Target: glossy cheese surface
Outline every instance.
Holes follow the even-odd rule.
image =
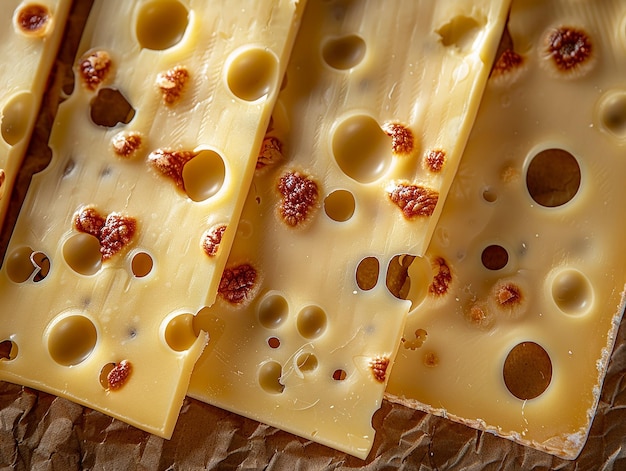
[[[374,1],[355,2],[311,0],[308,4],[277,104],[260,152],[256,171],[214,307],[199,313],[198,325],[207,330],[212,340],[194,369],[188,395],[363,458],[367,456],[373,441],[372,415],[380,407],[387,378],[399,345],[408,304],[390,293],[400,294],[396,287],[386,287],[386,271],[401,270],[406,251],[423,249],[438,206],[452,177],[470,128],[506,17],[508,2],[462,2],[398,1],[391,10]]]
[[[606,367],[624,306],[626,254],[622,248],[624,231],[626,128],[626,2],[607,0],[591,2],[514,0],[502,50],[492,73],[461,164],[425,259],[408,270],[431,281],[427,297],[417,300],[408,318],[403,343],[388,384],[388,397],[484,429],[565,458],[575,458],[583,446],[595,412]]]
[[[8,206],[14,181],[27,148],[54,59],[62,37],[71,2],[70,0],[23,1],[17,0],[5,0],[0,7],[0,100],[0,228],[4,219]]]
[[[274,104],[298,24],[302,2],[288,1],[234,2],[179,0],[107,1],[94,3],[76,56],[74,93],[61,105],[51,133],[52,162],[31,184],[0,272],[0,344],[2,348],[0,378],[63,396],[162,436],[170,436],[187,388],[191,369],[207,341],[207,335],[194,329],[193,317],[202,306],[212,303],[255,165],[257,153]]]

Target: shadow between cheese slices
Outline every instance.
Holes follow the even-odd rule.
[[[0,378],[68,398],[161,436],[170,437],[187,388],[192,367],[207,342],[207,334],[194,328],[194,316],[202,306],[212,304],[253,172],[257,155],[278,91],[300,18],[304,2],[250,2],[243,13],[226,1],[150,0],[132,1],[95,1],[83,34],[74,65],[76,81],[72,95],[60,105],[49,142],[54,154],[50,165],[33,179],[12,236],[0,275],[0,340],[6,353],[0,361]]]
[[[508,3],[499,1],[461,2],[398,1],[389,9],[374,1],[352,2],[309,0],[282,89],[258,158],[256,171],[214,305],[198,314],[198,323],[212,338],[193,371],[188,395],[365,459],[373,443],[372,415],[380,406],[388,376],[397,352],[410,302],[396,298],[425,291],[418,286],[387,286],[387,271],[401,272],[408,262],[424,251],[469,132],[507,14]]]
[[[388,398],[491,432],[563,458],[575,459],[584,445],[596,409],[605,372],[624,307],[625,267],[622,215],[626,196],[623,185],[626,111],[625,73],[626,3],[607,0],[592,3],[564,1],[541,2],[514,0],[508,25],[510,43],[503,47],[494,67],[462,160],[426,257],[435,269],[431,294],[409,314],[402,344],[387,387]]]

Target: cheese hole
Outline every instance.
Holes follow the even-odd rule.
[[[491,189],[487,188],[483,190],[482,196],[485,201],[489,203],[494,203],[497,199],[497,193]]]
[[[63,256],[65,261],[71,269],[80,274],[88,276],[96,273],[101,268],[102,262],[102,256],[100,250],[100,242],[96,237],[85,233],[79,233],[73,235],[64,242],[63,249]]]
[[[133,119],[136,112],[119,90],[108,88],[101,88],[96,95],[90,102],[90,115],[93,122],[99,126],[108,127],[115,127],[118,123],[127,124]]]
[[[269,94],[275,86],[278,80],[278,61],[275,55],[267,49],[255,48],[246,48],[242,51],[237,51],[229,62],[227,67],[226,78],[227,85],[230,91],[237,97],[245,101],[253,102]]]
[[[334,158],[342,171],[349,177],[360,183],[370,183],[380,178],[386,173],[392,162],[391,139],[381,128],[374,118],[366,115],[355,115],[346,119],[337,126],[332,137],[332,150]]]
[[[189,313],[187,314],[180,314],[170,319],[167,323],[164,334],[165,340],[169,347],[173,350],[179,352],[186,351],[193,345],[197,338],[196,332],[194,328],[194,315]]]
[[[317,358],[313,353],[305,352],[298,355],[296,359],[296,366],[299,371],[303,373],[307,373],[312,372],[317,369],[319,363]]]
[[[356,272],[356,281],[359,288],[365,291],[371,290],[376,286],[379,277],[380,263],[376,257],[366,257],[359,262]]]
[[[281,343],[279,338],[275,337],[270,337],[267,342],[269,347],[273,349],[279,348]]]
[[[14,17],[14,26],[16,30],[28,36],[41,37],[45,35],[48,31],[52,22],[50,12],[46,6],[34,3],[26,3],[16,10]]]
[[[333,372],[332,376],[333,380],[338,381],[342,381],[346,379],[347,375],[346,371],[342,369],[337,369]]]
[[[259,304],[257,310],[258,318],[261,325],[266,328],[271,329],[277,328],[279,326],[287,319],[289,312],[289,307],[285,298],[279,294],[269,294],[264,297]]]
[[[18,347],[16,343],[10,340],[5,340],[0,343],[0,360],[6,360],[10,361],[16,359],[18,352]]]
[[[147,276],[151,272],[153,268],[153,260],[151,256],[147,253],[143,252],[137,252],[133,257],[131,263],[131,268],[132,272],[135,277],[140,278]]]
[[[298,314],[297,319],[297,329],[301,336],[308,339],[313,339],[319,337],[325,332],[327,325],[327,316],[323,309],[315,305],[305,306]]]
[[[47,255],[41,252],[34,252],[31,256],[31,260],[35,267],[36,272],[33,278],[33,282],[39,282],[46,278],[50,271],[50,260]]]
[[[327,216],[333,220],[339,222],[344,222],[349,220],[354,214],[356,205],[354,195],[349,191],[340,189],[332,192],[324,199],[324,209]]]
[[[47,340],[48,350],[52,359],[61,365],[66,366],[73,366],[78,364],[85,360],[93,351],[97,342],[97,331],[92,321],[83,315],[70,315],[54,320],[48,329]]]
[[[626,140],[626,91],[611,92],[603,97],[599,105],[599,115],[600,127],[605,131],[619,140],[622,141]]]
[[[436,31],[440,37],[443,45],[447,47],[455,47],[461,52],[466,53],[471,50],[475,41],[479,34],[481,28],[476,19],[465,16],[456,16]]]
[[[282,374],[282,368],[280,364],[274,361],[268,361],[263,363],[259,369],[258,376],[258,380],[260,385],[263,390],[271,394],[281,394],[284,390],[284,385],[280,381]]]
[[[1,112],[0,133],[4,141],[10,146],[16,145],[26,137],[29,131],[31,121],[31,117],[34,117],[34,103],[32,94],[28,92],[23,92],[17,94],[10,98],[4,107]]]
[[[159,0],[145,3],[139,11],[136,21],[136,37],[141,47],[154,50],[165,50],[179,43],[183,37],[187,28],[189,21],[188,12],[185,6],[180,2],[176,0]]]
[[[101,369],[99,376],[99,381],[103,389],[108,390],[110,385],[109,386],[109,381],[108,377],[110,372],[115,368],[116,364],[113,362],[104,365]]]
[[[226,172],[225,164],[223,159],[217,152],[210,150],[202,150],[194,157],[184,165],[182,175],[185,191],[192,201],[200,202],[204,201],[218,193],[224,184]]]
[[[581,180],[581,174],[579,165],[575,157],[567,151],[560,149],[546,149],[534,156],[527,168],[526,181],[528,191],[533,200],[544,207],[558,207],[570,201],[577,194]]]
[[[499,245],[488,245],[483,251],[481,255],[481,260],[484,267],[490,270],[499,270],[503,268],[507,265],[509,257],[507,250],[503,247]]]
[[[322,51],[322,55],[325,62],[332,68],[340,70],[346,70],[354,67],[362,61],[365,55],[366,49],[365,41],[360,37],[356,35],[349,35],[341,37],[330,39],[324,44]]]
[[[550,357],[543,347],[533,342],[522,342],[514,347],[508,354],[504,363],[503,372],[503,376],[506,386],[510,393],[519,399],[524,400],[528,400],[533,399],[543,394],[550,384],[552,377],[552,365]]]
[[[31,255],[33,254],[33,250],[29,247],[24,246],[12,251],[6,260],[6,273],[11,280],[16,283],[24,283],[29,279],[36,269],[31,260]]]
[[[552,296],[557,306],[563,313],[571,315],[577,315],[585,313],[589,308],[593,301],[593,290],[587,277],[582,273],[577,270],[571,269],[566,269],[556,275],[552,283]]]

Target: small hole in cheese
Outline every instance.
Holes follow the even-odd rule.
[[[18,346],[14,341],[10,340],[5,340],[0,342],[0,361],[5,360],[11,361],[17,357],[18,351]]]
[[[359,288],[365,291],[373,289],[376,285],[378,281],[380,268],[380,263],[378,259],[370,256],[361,260],[358,265],[356,271],[356,281]]]
[[[253,102],[269,95],[276,86],[278,81],[278,60],[274,54],[269,50],[255,47],[251,47],[236,51],[227,63],[226,72],[226,80],[227,86],[233,95],[245,101]]]
[[[176,0],[157,0],[147,2],[143,4],[136,17],[136,37],[141,47],[154,50],[165,50],[179,43],[182,39],[188,26],[189,21],[189,17],[187,9],[182,3]]]
[[[31,255],[35,252],[29,247],[23,246],[12,251],[6,259],[5,263],[6,265],[6,272],[9,278],[16,283],[23,283],[27,281],[34,272],[36,268],[32,262]]]
[[[34,252],[31,256],[31,260],[36,268],[36,272],[33,278],[33,282],[39,282],[46,278],[49,274],[51,265],[50,260],[47,255],[41,252]]]
[[[289,312],[289,307],[286,299],[281,295],[277,293],[270,293],[263,298],[260,302],[257,309],[259,322],[264,328],[273,329],[278,327],[287,319]]]
[[[337,369],[333,372],[332,376],[333,380],[338,381],[342,381],[346,379],[347,375],[346,371],[342,369]]]
[[[622,90],[612,90],[603,96],[599,103],[599,122],[600,128],[623,143],[626,139],[626,91]]]
[[[556,274],[552,282],[551,294],[556,304],[563,313],[570,315],[578,315],[587,312],[593,302],[593,290],[590,282],[584,274],[575,269],[566,269]]]
[[[1,111],[0,134],[5,142],[11,146],[15,145],[24,139],[29,132],[31,121],[34,121],[34,101],[31,92],[21,92],[8,99],[7,103]]]
[[[96,345],[98,336],[96,328],[92,321],[83,315],[76,314],[72,314],[54,320],[47,330],[47,343],[49,353],[53,360],[64,366],[73,366],[78,364],[85,360],[92,352]]]
[[[226,167],[223,159],[217,152],[210,150],[201,150],[192,159],[185,163],[182,172],[182,178],[184,190],[193,201],[200,202],[204,201],[217,194],[222,187],[226,177]]]
[[[197,338],[197,335],[194,328],[194,318],[193,314],[186,313],[188,314],[180,314],[168,320],[164,332],[164,337],[167,344],[172,350],[179,352],[186,351],[193,345]]]
[[[354,34],[327,40],[323,46],[322,51],[322,56],[327,65],[335,69],[342,70],[346,70],[354,67],[360,63],[365,56],[366,48],[365,40],[358,36]]]
[[[550,384],[552,377],[552,363],[550,357],[543,347],[534,342],[527,342],[518,343],[509,353],[504,363],[503,371],[503,375],[506,386],[510,393],[519,399],[524,400],[528,400],[533,399],[543,394]]]
[[[426,297],[429,291],[429,287],[433,281],[433,271],[430,263],[426,258],[413,256],[408,254],[394,256],[388,265],[386,277],[386,284],[389,291],[397,298],[411,301],[411,309],[417,307]]]
[[[327,316],[325,312],[321,307],[314,305],[310,305],[301,309],[297,316],[297,329],[301,336],[307,339],[312,339],[320,337],[325,331],[327,327]]]
[[[100,251],[100,242],[95,236],[85,233],[79,233],[73,235],[67,239],[63,245],[63,256],[65,261],[71,269],[80,274],[88,276],[96,273],[101,268],[102,260],[102,255]]]
[[[280,381],[282,374],[282,368],[280,364],[275,361],[268,361],[263,363],[259,369],[258,376],[258,380],[260,385],[263,390],[271,394],[281,394],[284,390],[284,386]]]
[[[456,16],[436,31],[440,36],[442,44],[447,47],[455,47],[462,53],[470,52],[480,32],[481,27],[478,21],[473,18],[465,16]]]
[[[99,376],[99,381],[103,389],[107,390],[108,388],[109,390],[109,384],[108,377],[111,371],[115,368],[116,364],[114,362],[110,362],[110,363],[105,364],[101,369]]]
[[[118,90],[109,88],[101,88],[96,95],[90,102],[90,117],[95,124],[105,127],[115,127],[118,123],[127,124],[134,118],[135,111],[128,101]]]
[[[267,342],[269,347],[273,349],[276,349],[280,347],[281,343],[279,338],[277,337],[270,337]]]
[[[382,129],[375,119],[367,115],[353,115],[342,121],[335,129],[332,139],[332,150],[334,158],[342,171],[349,177],[360,183],[369,183],[379,179],[387,172],[392,162],[392,140]]]
[[[144,252],[138,252],[132,257],[131,266],[131,271],[135,277],[140,278],[147,276],[152,271],[154,263],[152,257],[148,253]]]
[[[535,202],[545,207],[557,207],[565,204],[571,200],[578,192],[581,180],[581,172],[577,159],[570,153],[562,149],[551,148],[542,151],[533,157],[528,166],[526,176],[526,184],[530,195]]]
[[[300,353],[296,359],[296,366],[300,372],[305,373],[314,372],[312,371],[316,370],[319,364],[317,357],[312,353],[308,352]]]
[[[508,252],[505,248],[497,244],[493,244],[486,247],[483,251],[481,255],[481,260],[484,267],[490,270],[499,270],[503,268],[507,265],[509,257]]]
[[[324,199],[324,209],[327,216],[331,219],[338,222],[345,222],[352,218],[354,214],[356,206],[354,195],[348,190],[339,189],[332,192]]]

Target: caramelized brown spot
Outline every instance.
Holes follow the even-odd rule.
[[[522,294],[520,288],[516,285],[512,283],[506,283],[498,288],[496,292],[496,299],[498,304],[502,306],[512,306],[516,305],[520,303],[522,298]]]
[[[0,169],[0,199],[4,196],[6,179],[6,172],[2,169]]]
[[[105,224],[100,233],[100,250],[103,260],[107,260],[125,247],[132,239],[136,231],[136,220],[132,218],[124,216],[118,213],[112,213],[107,216]]]
[[[522,56],[511,49],[505,49],[494,64],[492,71],[492,76],[501,76],[511,72],[517,69],[522,65],[524,60]]]
[[[184,184],[182,175],[184,165],[196,155],[190,151],[173,151],[165,149],[159,149],[150,153],[148,160],[153,166],[163,174],[173,180],[178,187],[184,190]]]
[[[249,264],[244,264],[230,268],[225,268],[219,285],[218,292],[225,300],[233,304],[239,304],[249,299],[254,288],[257,278],[257,270]]]
[[[218,225],[208,230],[205,234],[202,242],[202,246],[204,251],[209,257],[213,257],[216,255],[224,233],[227,227],[226,225]]]
[[[475,326],[485,328],[490,326],[493,322],[493,318],[490,314],[488,309],[484,303],[480,302],[474,302],[465,312],[465,316],[469,323]]]
[[[408,219],[413,219],[417,217],[432,216],[438,200],[438,192],[418,185],[398,184],[389,194],[389,198],[401,209],[404,216]]]
[[[412,131],[407,127],[403,125],[395,123],[385,123],[382,127],[383,131],[392,138],[392,151],[396,154],[404,154],[402,155],[410,154],[414,148],[414,137]]]
[[[384,383],[386,379],[386,372],[389,365],[390,361],[388,357],[383,357],[379,356],[374,358],[370,360],[370,367],[374,376],[375,380],[381,383]]]
[[[443,150],[438,149],[436,150],[432,150],[428,153],[426,157],[426,161],[427,167],[431,172],[436,173],[440,172],[445,162],[446,154]]]
[[[99,239],[101,231],[105,224],[106,219],[93,207],[85,207],[74,217],[74,226],[77,230],[91,235]]]
[[[115,153],[122,158],[129,158],[133,157],[141,146],[142,142],[142,137],[140,133],[136,132],[121,132],[112,138],[112,145]]]
[[[157,87],[161,90],[164,103],[168,104],[172,104],[179,99],[189,78],[189,72],[184,66],[177,66],[165,72],[159,73],[156,80]]]
[[[278,138],[274,137],[265,137],[262,144],[256,163],[256,169],[259,169],[276,164],[278,162],[283,159],[282,150],[282,144]]]
[[[79,64],[79,71],[82,82],[85,87],[90,90],[94,90],[102,83],[103,83],[112,68],[112,62],[109,54],[105,51],[96,51],[91,53],[81,60]]]
[[[448,292],[452,279],[452,274],[450,269],[445,260],[441,257],[436,257],[432,263],[435,274],[432,282],[429,288],[429,293],[430,293],[436,296],[443,296]]]
[[[437,354],[433,352],[428,352],[424,354],[423,359],[424,365],[428,367],[434,367],[438,365],[439,363],[439,359]]]
[[[554,30],[547,36],[546,43],[546,51],[559,71],[568,72],[578,67],[590,58],[592,53],[592,45],[588,35],[584,31],[569,27],[562,27]]]
[[[116,364],[113,368],[107,375],[108,389],[111,390],[117,390],[121,388],[127,381],[132,371],[132,366],[130,362],[126,360],[123,360]]]
[[[318,187],[316,182],[298,172],[287,172],[279,179],[278,190],[283,198],[280,207],[280,214],[283,221],[289,226],[294,227],[305,222],[316,205],[318,200]]]
[[[45,6],[37,4],[28,4],[19,11],[16,18],[19,28],[25,33],[33,35],[42,35],[50,18],[50,14],[48,9]]]
[[[428,335],[426,330],[422,329],[417,329],[414,334],[415,338],[410,340],[404,339],[404,344],[403,344],[406,349],[414,350],[421,347],[425,341]]]

